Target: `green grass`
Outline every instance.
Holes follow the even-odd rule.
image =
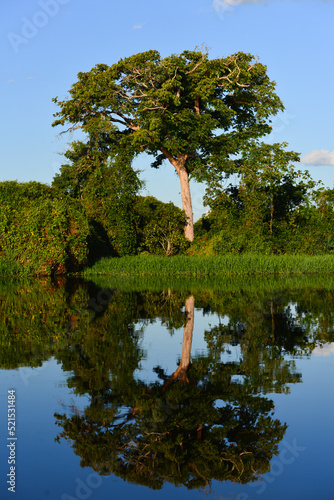
[[[252,254],[243,254],[239,255],[229,255],[210,257],[180,256],[170,257],[149,256],[145,257],[139,256],[115,258],[102,258],[91,267],[86,269],[80,274],[84,276],[95,276],[99,275],[118,276],[170,276],[181,277],[204,276],[237,275],[270,275],[279,274],[283,275],[300,274],[334,273],[334,255],[322,255],[318,256],[296,255],[269,256]]]
[[[32,274],[31,268],[27,266],[25,267],[23,266],[12,258],[10,258],[0,257],[0,278],[9,276],[12,277],[24,277],[28,276]]]

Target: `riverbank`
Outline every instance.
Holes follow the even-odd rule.
[[[115,258],[102,258],[93,265],[78,274],[85,277],[101,275],[116,276],[177,276],[181,277],[200,276],[241,275],[303,274],[334,273],[334,255],[321,255],[317,256],[301,255],[283,255],[279,256],[273,255],[241,254],[239,255],[228,255],[211,257],[177,256],[168,258],[156,256],[138,256]]]
[[[235,255],[212,256],[208,257],[179,255],[174,257],[148,256],[134,256],[102,258],[74,275],[83,277],[106,276],[123,277],[154,276],[158,277],[169,276],[182,278],[191,277],[235,276],[296,275],[334,274],[334,254],[312,256],[306,255],[274,255],[241,254]],[[0,277],[15,276],[27,277],[37,275],[41,276],[41,272],[36,272],[32,266],[23,266],[13,260],[0,258]]]

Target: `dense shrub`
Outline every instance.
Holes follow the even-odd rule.
[[[50,187],[37,183],[30,183],[2,182],[0,186],[0,255],[8,259],[14,260],[23,266],[28,266],[35,274],[57,274],[81,268],[87,261],[88,250],[87,241],[89,231],[88,222],[78,201],[61,198],[55,198]]]
[[[28,182],[24,183],[20,183],[16,181],[5,181],[0,183],[0,201],[1,205],[6,204],[17,208],[21,207],[28,202],[33,201],[37,199],[51,199],[53,196],[52,189],[48,185],[33,181]]]
[[[124,163],[115,163],[114,165],[96,170],[89,178],[83,188],[81,201],[93,227],[95,236],[90,249],[92,253],[96,252],[96,238],[105,244],[107,252],[109,248],[109,254],[121,256],[126,255],[132,255],[136,253],[137,245],[137,238],[136,215],[134,208],[137,198],[137,194],[142,184],[138,177],[138,174],[131,167]]]

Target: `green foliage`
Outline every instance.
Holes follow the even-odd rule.
[[[88,137],[86,149],[74,145],[68,156],[76,164],[78,188],[88,167],[104,163],[106,157],[126,153],[132,157],[144,152],[153,156],[152,167],[158,168],[167,158],[187,185],[189,175],[200,181],[210,181],[216,173],[234,170],[238,163],[233,157],[251,141],[271,132],[269,118],[284,107],[275,92],[275,83],[270,80],[266,72],[267,68],[252,55],[240,52],[224,58],[209,59],[207,49],[203,47],[192,51],[186,50],[180,54],[162,58],[157,51],[152,50],[128,57],[111,66],[98,64],[88,72],[78,74],[78,81],[71,87],[69,98],[52,100],[59,106],[53,126],[70,124],[70,131],[80,128]],[[187,217],[192,220],[191,201],[186,200],[182,188],[183,204]]]
[[[89,178],[83,189],[82,196],[82,202],[90,219],[101,224],[106,234],[114,253],[119,256],[136,254],[137,246],[136,213],[134,208],[137,198],[138,191],[142,185],[136,172],[129,165],[115,163],[114,165],[96,170]],[[94,240],[91,245],[94,247]]]
[[[308,206],[304,207],[300,210],[296,219],[295,224],[290,233],[285,235],[285,248],[287,252],[294,253],[302,252],[315,255],[324,254],[332,254],[334,250],[334,208],[333,189],[322,189],[317,190],[314,194],[313,199],[313,203]]]
[[[40,183],[35,181],[31,181],[26,183],[20,183],[16,181],[4,181],[0,183],[0,200],[1,206],[6,205],[13,206],[18,209],[28,202],[33,201],[38,198],[44,200],[52,198],[52,191],[49,186]]]
[[[87,263],[88,250],[87,245],[87,239],[89,232],[88,224],[80,205],[77,201],[54,198],[51,188],[37,183],[22,184],[10,182],[0,183],[0,255],[30,269],[33,274],[56,274],[63,273],[69,270],[77,270]]]
[[[78,316],[78,303],[87,299],[87,292],[79,287],[65,287],[65,283],[60,280],[52,283],[48,280],[26,279],[15,283],[7,279],[0,282],[0,297],[2,314],[0,320],[0,367],[8,369],[16,369],[21,366],[30,367],[38,367],[56,353],[67,340],[68,332],[72,329],[82,328],[87,322],[89,315],[83,311]]]
[[[209,60],[207,51],[202,49],[162,58],[158,52],[153,50],[128,57],[111,66],[99,63],[91,71],[78,74],[78,80],[70,89],[70,98],[62,101],[55,97],[54,101],[60,107],[53,125],[75,124],[76,129],[79,125],[91,138],[105,134],[105,146],[118,151],[122,148],[139,153],[145,150],[156,156],[155,167],[161,164],[161,147],[166,148],[173,155],[188,154],[187,169],[195,176],[203,175],[212,154],[217,162],[226,161],[227,155],[234,153],[252,137],[258,137],[271,132],[267,121],[268,117],[284,107],[274,91],[275,83],[270,81],[266,73],[266,67],[249,54],[239,53],[220,59]],[[197,99],[200,113],[195,112]],[[221,131],[220,135],[214,135],[213,131]]]
[[[143,252],[170,256],[184,251],[187,247],[188,243],[184,236],[184,212],[170,203],[163,203],[152,197],[138,197],[138,191],[143,185],[139,178],[138,173],[132,169],[129,158],[117,157],[105,165],[87,171],[84,179],[76,177],[76,164],[63,166],[59,175],[54,179],[53,187],[64,196],[79,198],[89,219],[91,228],[91,236],[89,240],[90,257],[95,259],[104,255],[123,256]]]
[[[83,164],[88,155],[88,145],[80,141],[72,142],[69,150],[65,152],[64,157],[70,162],[61,166],[60,173],[56,173],[52,182],[52,187],[64,195],[68,195],[74,198],[81,198],[83,186],[91,174],[96,170],[95,166],[93,162],[88,165]]]
[[[203,313],[213,312],[229,318],[229,322],[221,325],[218,331],[213,326],[206,336],[209,349],[222,348],[226,336],[226,342],[240,342],[245,348],[251,344],[263,349],[273,344],[272,321],[274,317],[275,342],[279,343],[280,349],[292,353],[312,350],[315,342],[330,342],[334,341],[333,301],[333,276],[315,274],[315,276],[250,279],[246,277],[232,278],[179,280],[143,279],[132,280],[123,277],[119,280],[105,277],[95,280],[97,284],[59,277],[51,283],[49,279],[0,280],[0,298],[1,304],[0,329],[0,367],[14,369],[20,366],[39,366],[52,355],[61,351],[58,358],[70,372],[77,346],[77,364],[84,359],[79,356],[83,338],[97,369],[102,366],[101,360],[105,356],[105,363],[112,364],[113,370],[120,369],[125,351],[121,343],[128,334],[127,325],[141,321],[145,324],[158,317],[172,334],[174,329],[184,327],[185,317],[183,310],[185,300],[191,291],[195,298],[196,308],[202,309]],[[290,303],[297,304],[298,315],[293,318],[288,308]],[[112,346],[117,355],[114,359],[108,351]],[[131,362],[133,368],[137,361],[135,356]],[[130,335],[136,334],[130,329]]]
[[[130,255],[136,253],[137,247],[137,237],[136,214],[134,208],[139,190],[143,184],[140,180],[137,172],[132,169],[130,159],[124,155],[116,157],[111,160],[106,159],[105,164],[98,165],[94,163],[81,172],[81,160],[72,155],[70,159],[74,163],[62,166],[60,174],[56,175],[52,185],[56,190],[64,196],[79,199],[90,221],[91,235],[89,242],[90,258],[94,259],[103,255]],[[76,148],[86,150],[82,143],[74,143]]]
[[[249,252],[264,253],[278,253],[291,252],[290,242],[293,234],[298,226],[303,227],[303,214],[309,213],[314,196],[316,184],[310,177],[308,172],[297,171],[289,162],[299,161],[299,155],[291,151],[285,151],[286,143],[280,144],[265,144],[251,143],[247,149],[242,152],[238,173],[239,180],[238,184],[224,187],[225,176],[215,177],[206,192],[205,202],[209,205],[211,209],[207,217],[210,223],[210,227],[213,249],[216,254]],[[308,253],[305,246],[295,246],[302,253]]]
[[[139,248],[142,253],[146,251],[151,254],[171,256],[185,251],[189,244],[184,235],[184,229],[185,217],[184,212],[177,207],[172,203],[164,203],[152,197],[138,197],[135,208],[138,219],[138,224]]]
[[[0,255],[0,277],[9,276],[13,277],[24,276],[28,276],[31,271],[28,266],[22,267],[18,261],[16,261],[14,256],[8,251],[6,257]]]

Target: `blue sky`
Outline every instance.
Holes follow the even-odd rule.
[[[60,154],[75,137],[57,138],[59,131],[51,126],[56,108],[52,101],[54,96],[65,97],[79,71],[88,71],[98,63],[113,64],[123,57],[152,49],[158,50],[162,56],[193,49],[203,43],[210,47],[210,57],[224,57],[239,51],[258,55],[262,63],[267,65],[270,78],[276,81],[278,93],[287,110],[273,120],[273,133],[270,142],[289,142],[289,149],[301,153],[303,162],[297,168],[308,169],[315,180],[322,180],[327,187],[334,187],[334,121],[332,89],[334,78],[333,50],[334,46],[334,0],[314,0],[170,0],[166,2],[129,0],[122,2],[107,0],[1,0],[0,26],[2,53],[1,77],[2,113],[2,143],[0,153],[0,180],[38,181],[50,184],[62,161]],[[180,190],[177,177],[169,163],[157,171],[150,168],[150,158],[143,156],[136,161],[136,167],[142,170],[141,178],[146,181],[146,192],[164,201],[172,201],[180,206]],[[199,217],[205,210],[202,205],[203,186],[192,185],[195,218]]]

